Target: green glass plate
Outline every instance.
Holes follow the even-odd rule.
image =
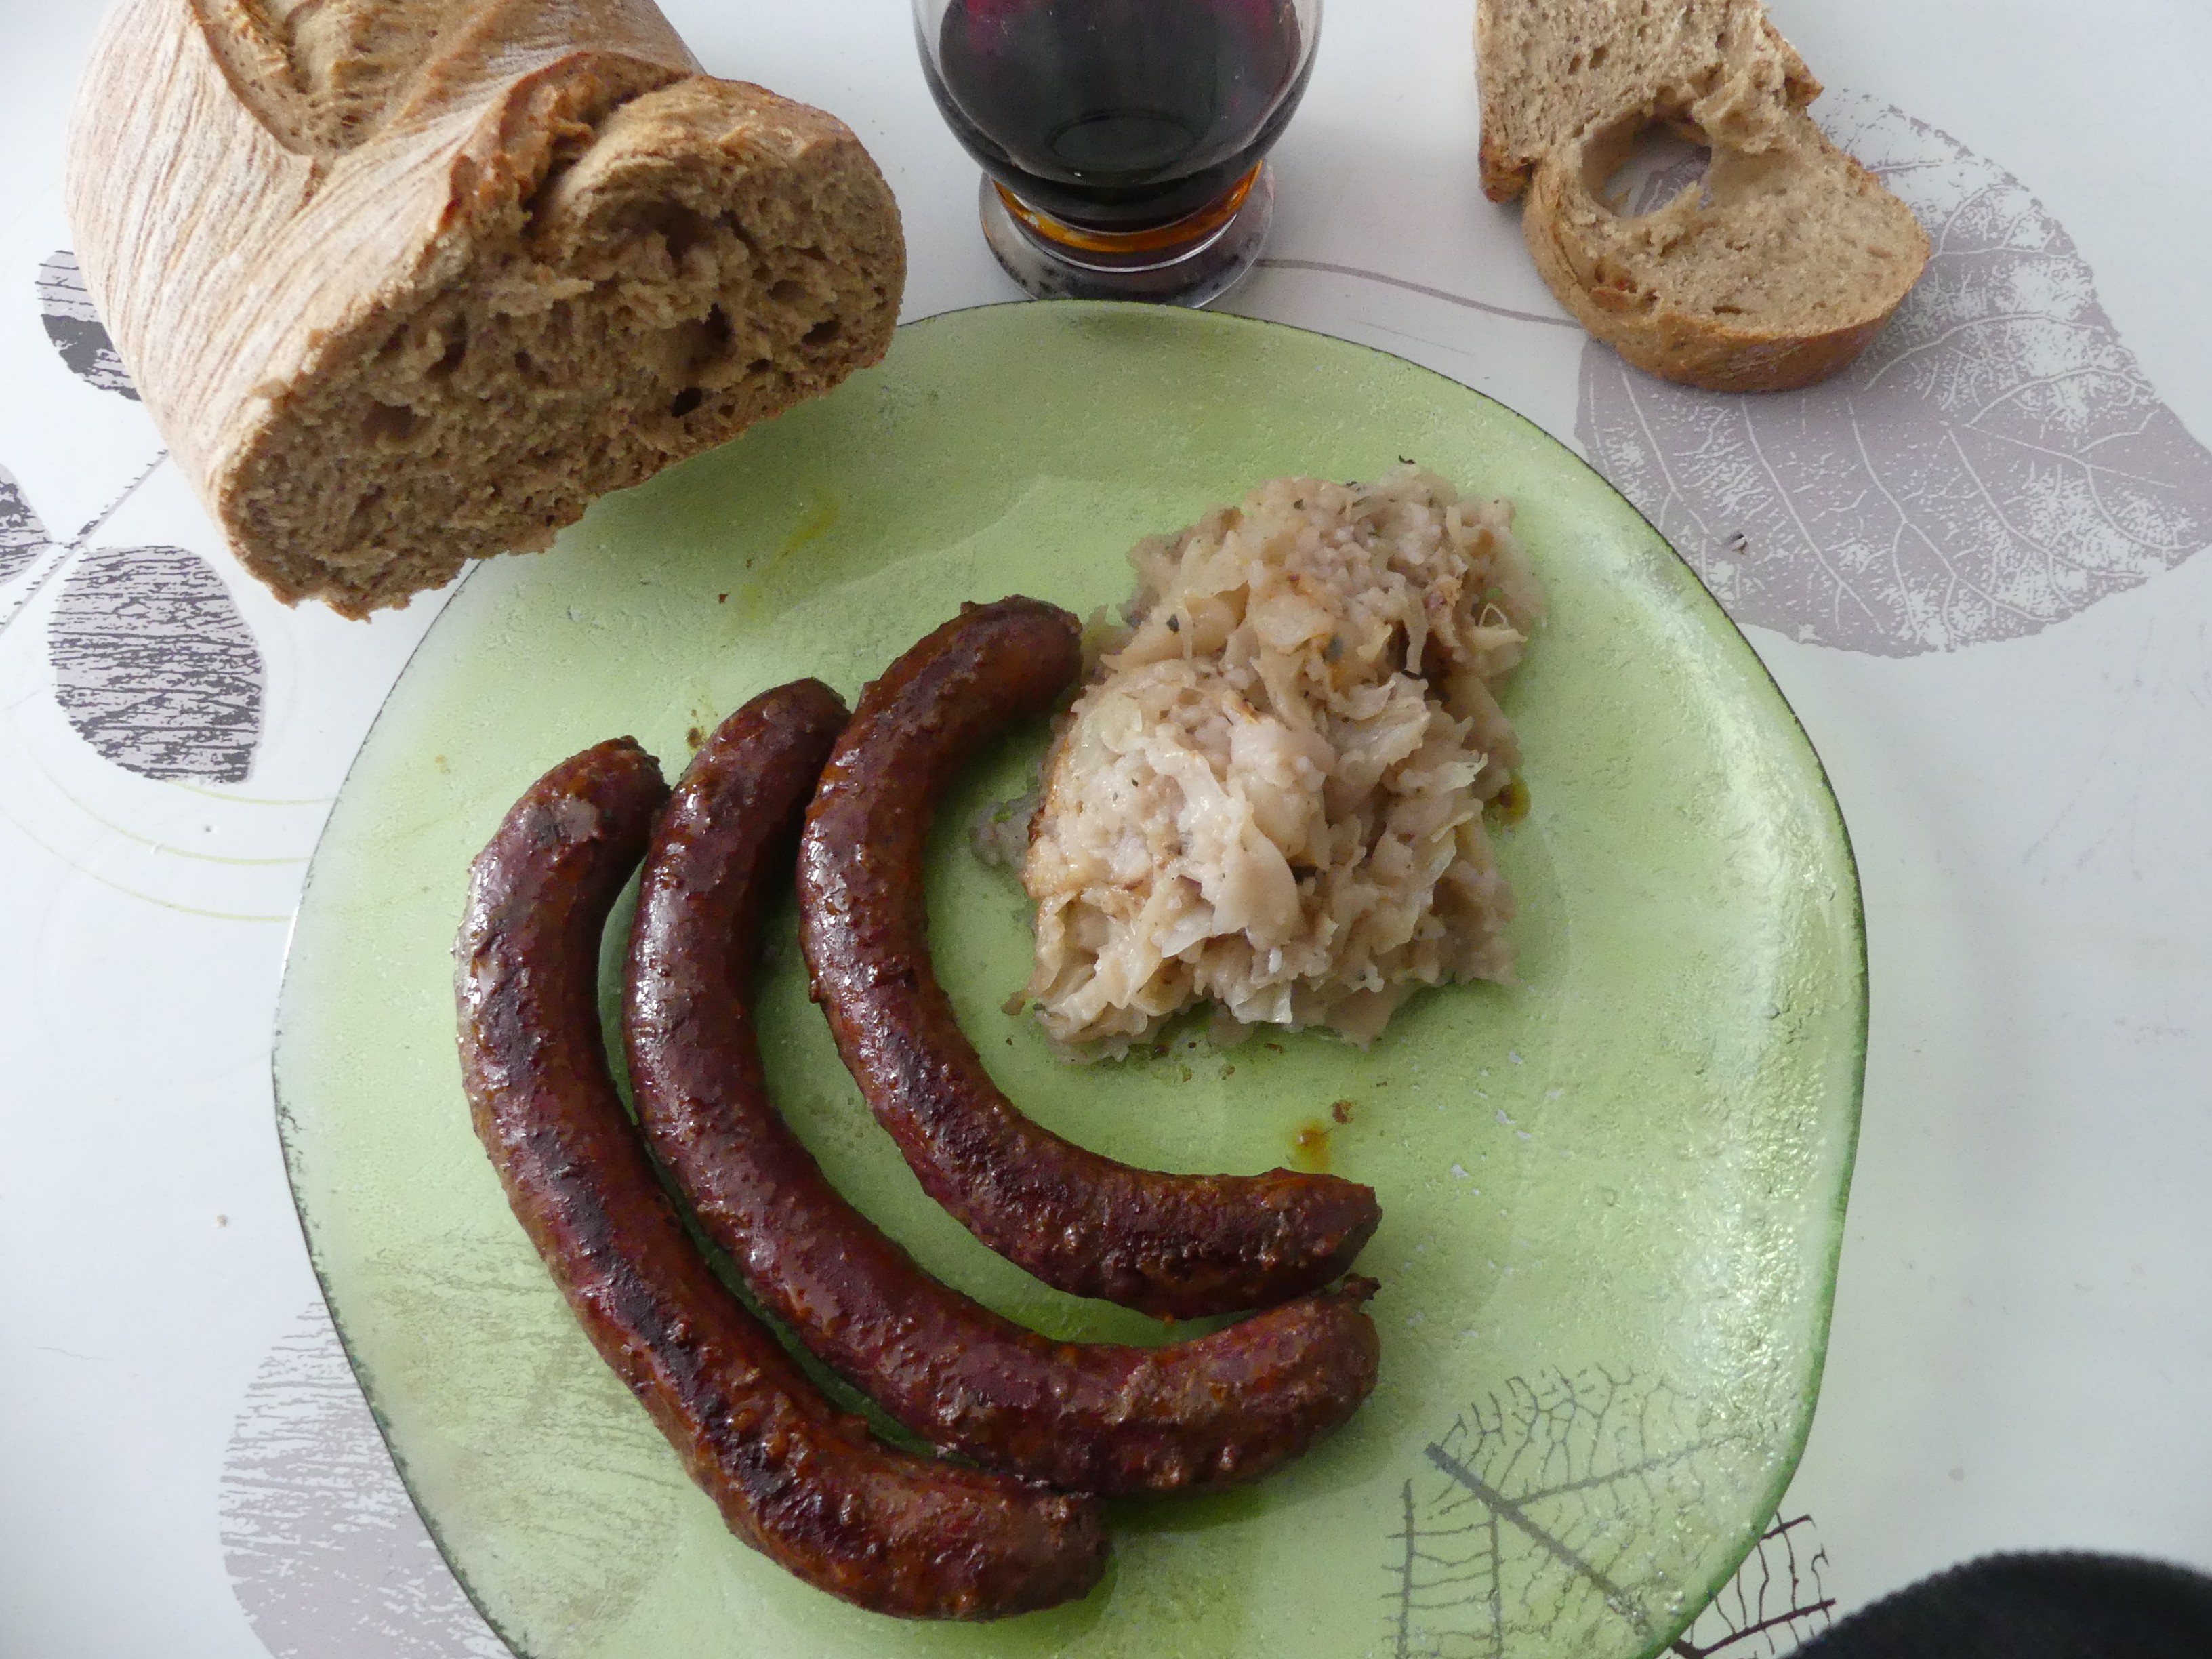
[[[419,1509],[477,1604],[529,1656],[1639,1656],[1663,1649],[1736,1566],[1778,1500],[1807,1434],[1821,1364],[1857,1115],[1866,1002],[1857,888],[1844,834],[1814,754],[1750,648],[1654,531],[1570,451],[1492,401],[1406,362],[1289,328],[1172,310],[1062,304],[981,308],[904,327],[880,369],[595,508],[547,554],[482,566],[448,605],[392,692],[330,818],[296,921],[276,1033],[280,1124],[310,1249],[360,1378]],[[1127,548],[1276,474],[1368,478],[1407,455],[1475,491],[1510,496],[1553,607],[1507,699],[1523,738],[1533,811],[1498,843],[1517,895],[1521,983],[1425,993],[1368,1053],[1316,1036],[1072,1067],[1001,1003],[1027,976],[1027,906],[1012,876],[977,864],[957,827],[976,806],[1024,787],[1044,733],[1020,732],[969,778],[932,854],[931,921],[939,969],[968,1030],[1013,1098],[1050,1127],[1121,1159],[1182,1170],[1249,1170],[1315,1161],[1377,1188],[1386,1217],[1361,1266],[1381,1280],[1382,1382],[1353,1423],[1292,1468],[1231,1495],[1114,1505],[1115,1566],[1085,1603],[994,1626],[919,1627],[855,1611],[802,1585],[737,1542],[570,1319],[471,1133],[454,1051],[450,954],[470,860],[531,780],[583,745],[630,732],[678,770],[690,735],[769,684],[811,673],[848,696],[963,600],[1024,592],[1085,612],[1127,596]],[[1050,1292],[990,1254],[928,1201],[861,1103],[809,1004],[787,915],[763,994],[770,1073],[784,1108],[835,1181],[934,1273],[1055,1336],[1158,1340],[1150,1321]]]

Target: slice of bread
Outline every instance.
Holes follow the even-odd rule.
[[[1863,350],[1919,276],[1929,243],[1908,208],[1818,131],[1804,110],[1820,88],[1800,58],[1749,0],[1477,0],[1483,188],[1494,201],[1527,192],[1522,230],[1537,268],[1557,297],[1586,329],[1638,367],[1663,378],[1717,391],[1784,390],[1834,374]],[[1607,190],[1647,131],[1662,125],[1711,150],[1707,174],[1652,211],[1632,216]]]
[[[890,190],[853,133],[831,117],[751,86],[707,77],[650,0],[122,0],[97,40],[73,119],[66,200],[88,288],[172,453],[247,567],[288,602],[312,597],[356,617],[448,581],[470,558],[544,546],[593,498],[726,439],[881,357],[895,325],[904,277],[904,245]]]

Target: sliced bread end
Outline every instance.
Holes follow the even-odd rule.
[[[458,167],[450,220],[416,278],[391,289],[286,385],[272,389],[266,416],[211,483],[219,513],[247,567],[289,601],[313,597],[356,617],[448,581],[471,558],[542,548],[596,497],[729,438],[882,357],[896,321],[905,264],[898,217],[888,188],[854,137],[833,118],[744,84],[694,76],[645,93],[565,131],[566,154],[539,178],[502,176],[497,144],[482,163]]]

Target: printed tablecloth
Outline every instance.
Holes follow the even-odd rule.
[[[1747,631],[1802,717],[1832,776],[1859,856],[1869,933],[1873,1019],[1863,1130],[1826,1383],[1809,1449],[1771,1532],[1678,1651],[1776,1655],[1876,1595],[1981,1551],[2076,1546],[2212,1565],[2212,331],[2203,300],[2212,112],[2186,67],[2212,62],[2212,11],[2186,3],[1776,3],[1775,18],[1830,86],[1815,114],[1915,208],[1936,242],[1928,275],[1874,350],[1837,381],[1798,395],[1718,398],[1643,378],[1567,323],[1528,265],[1513,210],[1481,200],[1466,0],[1334,0],[1308,100],[1276,154],[1280,204],[1268,261],[1226,305],[1414,358],[1504,401],[1577,447],[1653,519]],[[363,733],[438,601],[358,623],[277,605],[240,572],[173,468],[83,295],[58,195],[67,106],[97,8],[0,3],[0,1650],[25,1658],[501,1654],[428,1543],[346,1368],[303,1251],[275,1136],[267,1056],[288,924],[323,817]],[[706,64],[836,111],[860,131],[897,192],[912,248],[907,317],[1015,297],[975,232],[974,171],[935,116],[896,0],[742,9],[684,2],[667,9]],[[1425,1632],[1378,1617],[1374,1654],[1425,1652]]]

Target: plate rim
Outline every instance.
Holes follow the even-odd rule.
[[[1832,1241],[1818,1269],[1820,1289],[1809,1348],[1810,1372],[1803,1411],[1745,1534],[1723,1552],[1724,1567],[1685,1601],[1687,1615],[1651,1627],[1662,1632],[1635,1658],[1658,1659],[1700,1618],[1754,1551],[1802,1460],[1822,1395],[1863,1115],[1871,994],[1863,896],[1856,848],[1828,769],[1802,720],[1749,637],[1646,513],[1566,441],[1492,394],[1407,356],[1323,331],[1240,313],[1124,301],[1084,300],[1007,300],[955,307],[900,321],[892,343],[908,331],[980,313],[1036,307],[1145,319],[1172,327],[1285,331],[1384,359],[1489,404],[1588,474],[1644,524],[1692,605],[1704,605],[1720,623],[1719,636],[1764,684],[1810,764],[1820,816],[1837,840],[1849,882],[1836,919],[1853,941],[1847,958],[1856,1014],[1848,1030],[1849,1087],[1837,1194],[1828,1212]],[[281,1065],[300,925],[318,876],[337,804],[343,799],[401,685],[446,620],[449,605],[494,559],[475,559],[437,598],[438,610],[392,678],[334,792],[287,924],[272,1019],[269,1066],[275,1119],[289,1201],[323,1304],[351,1375],[412,1509],[466,1601],[517,1659],[538,1659],[495,1616],[448,1546],[442,1528],[420,1498],[407,1457],[368,1383],[301,1198],[300,1151]],[[808,403],[832,396],[854,376],[848,377]],[[890,353],[881,357],[854,374],[880,368]],[[697,456],[740,441],[742,432]]]

